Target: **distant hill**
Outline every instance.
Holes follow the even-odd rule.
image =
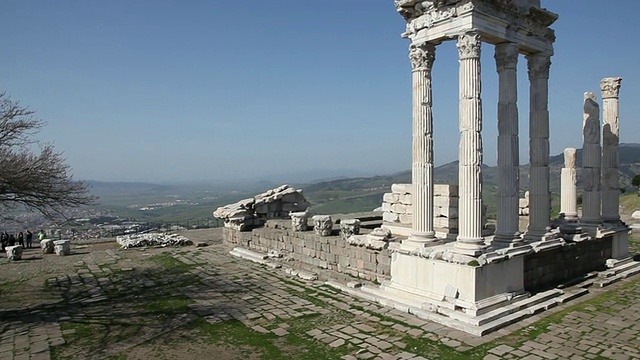
[[[363,177],[339,179],[298,186],[304,189],[305,195],[314,205],[312,211],[318,213],[341,213],[353,211],[369,211],[381,205],[383,194],[390,191],[391,183],[411,183],[411,171],[407,170],[399,173],[369,177]],[[640,173],[640,144],[634,143],[630,144],[620,144],[619,151],[620,187],[629,190],[633,189],[631,182],[633,176]],[[497,166],[489,166],[483,165],[484,198],[489,208],[489,214],[496,209],[494,201],[498,186],[498,175]],[[434,168],[434,179],[436,183],[458,184],[458,162],[454,161]],[[550,157],[550,191],[557,196],[559,195],[560,179],[560,173],[564,163],[564,154],[559,154]],[[528,164],[520,167],[520,188],[522,193],[528,189],[528,178],[529,168]],[[580,170],[582,164],[582,150],[578,149],[577,153],[578,167],[578,187],[581,183]]]
[[[171,186],[140,182],[110,182],[90,180],[86,182],[91,193],[98,196],[103,197],[137,195],[147,193],[153,193],[155,194],[160,193],[169,192],[174,188]]]

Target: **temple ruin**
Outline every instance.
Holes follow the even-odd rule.
[[[628,250],[628,227],[620,220],[619,209],[618,138],[619,130],[618,96],[621,78],[604,78],[600,84],[603,103],[602,121],[596,93],[585,93],[583,118],[582,209],[577,206],[577,169],[575,149],[565,149],[565,164],[561,176],[561,216],[551,220],[549,177],[549,138],[548,83],[555,33],[550,27],[559,16],[540,7],[540,0],[395,0],[396,9],[406,21],[406,30],[402,35],[410,41],[408,53],[412,71],[413,104],[412,121],[412,184],[395,184],[382,203],[384,216],[377,219],[369,214],[352,214],[329,217],[314,217],[316,232],[308,231],[306,210],[297,207],[292,220],[261,217],[262,226],[247,232],[236,225],[225,229],[225,241],[245,249],[233,252],[253,260],[268,261],[262,253],[276,253],[309,270],[323,269],[327,278],[338,279],[340,274],[378,281],[381,285],[348,286],[330,279],[327,283],[353,294],[477,335],[481,335],[588,292],[584,287],[561,289],[557,285],[575,283],[595,276],[593,272],[608,268],[608,276],[596,277],[590,284],[604,285],[639,271]],[[457,185],[434,185],[433,126],[431,74],[437,46],[446,41],[456,41],[459,59],[459,177]],[[495,229],[486,228],[486,211],[482,200],[483,126],[480,75],[483,45],[493,45],[499,83],[497,120],[499,185]],[[527,62],[529,86],[529,195],[520,199],[517,64],[521,54]],[[519,229],[519,216],[527,213],[529,222],[524,232]],[[245,207],[232,208],[246,219]],[[239,218],[235,213],[227,217],[230,225]],[[274,268],[285,265],[269,260]],[[333,224],[342,228],[340,232],[332,229]]]

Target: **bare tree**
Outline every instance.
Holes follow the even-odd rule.
[[[64,209],[71,207],[93,204],[97,198],[89,194],[86,184],[73,179],[70,167],[66,164],[62,154],[55,151],[52,144],[42,144],[34,137],[45,123],[34,116],[35,112],[23,106],[17,101],[12,100],[5,92],[0,94],[0,218],[10,218],[9,213],[15,209],[26,209],[39,212],[49,219],[60,216],[64,216]],[[39,153],[33,150],[38,149]]]

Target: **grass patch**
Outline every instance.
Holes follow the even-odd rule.
[[[271,360],[288,360],[293,358],[301,360],[336,359],[349,353],[350,349],[346,346],[335,349],[327,346],[326,344],[307,339],[299,335],[301,329],[294,325],[287,329],[290,333],[282,338],[270,333],[265,334],[254,331],[238,321],[233,320],[215,324],[210,324],[201,318],[191,323],[191,330],[198,333],[198,336],[207,342],[219,345],[230,346],[240,350],[248,356],[259,354],[260,359]],[[297,319],[296,324],[304,323],[303,319]]]
[[[144,304],[144,307],[147,311],[154,312],[161,314],[164,313],[185,313],[190,311],[189,306],[193,301],[185,296],[176,296],[172,297],[153,300]]]
[[[15,292],[15,290],[18,286],[19,285],[25,281],[17,280],[11,280],[1,283],[0,284],[0,297],[4,298],[6,296],[10,294]]]
[[[180,261],[175,258],[169,253],[159,253],[161,254],[154,255],[150,257],[150,260],[159,266],[165,268],[173,270],[179,273],[186,272],[190,270],[195,267],[202,265],[200,264],[187,264]]]

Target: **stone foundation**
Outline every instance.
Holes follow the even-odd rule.
[[[543,250],[526,256],[524,264],[524,282],[525,288],[529,291],[539,291],[554,287],[558,285],[579,277],[593,271],[601,271],[605,269],[606,260],[611,258],[612,250],[612,236],[607,236],[601,239],[590,240],[572,243],[568,243],[561,247],[548,250]]]
[[[335,228],[330,236],[321,236],[309,231],[303,232],[295,231],[287,226],[285,222],[272,221],[267,223],[267,227],[254,229],[250,232],[243,232],[230,228],[223,228],[224,240],[227,244],[242,247],[266,254],[274,250],[288,260],[293,260],[303,267],[317,270],[318,268],[330,270],[371,281],[381,281],[386,279],[390,276],[391,254],[389,249],[376,250],[361,246],[349,245],[339,234],[339,229]]]

